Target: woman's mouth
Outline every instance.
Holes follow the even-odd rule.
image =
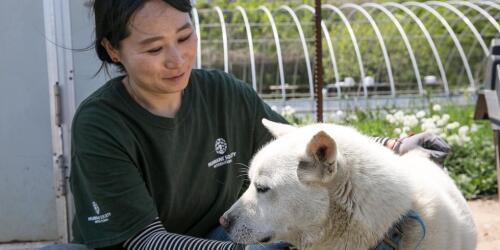
[[[184,75],[186,73],[184,73],[184,72],[177,75],[170,77],[166,77],[165,79],[173,81],[181,79]]]

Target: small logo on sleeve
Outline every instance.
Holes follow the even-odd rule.
[[[111,216],[111,214],[110,212],[102,214],[100,214],[100,208],[96,202],[94,201],[92,201],[92,206],[96,214],[97,215],[88,217],[88,221],[90,222],[94,222],[96,224],[104,223],[108,221]]]
[[[218,138],[215,142],[215,152],[219,155],[221,155],[219,157],[213,160],[208,163],[208,167],[218,168],[219,167],[225,165],[227,165],[233,162],[233,158],[236,156],[236,152],[233,152],[225,154],[228,148],[228,145],[226,141],[222,138]]]

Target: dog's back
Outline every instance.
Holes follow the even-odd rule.
[[[387,178],[388,183],[392,182],[400,188],[406,189],[412,200],[411,209],[417,211],[425,223],[425,238],[421,240],[423,236],[422,226],[415,220],[407,220],[403,225],[404,236],[401,243],[402,249],[415,249],[418,244],[418,249],[437,249],[470,250],[475,249],[477,234],[472,215],[464,198],[454,182],[440,167],[430,160],[423,152],[416,150],[410,152],[402,156],[396,156],[389,150],[353,129],[340,126],[320,125],[330,127],[331,134],[339,145],[340,151],[342,147],[357,148],[356,157],[367,159],[375,167],[380,167],[392,172],[397,171],[398,179],[408,181],[409,186],[402,185],[392,178]],[[380,192],[380,196],[385,195]]]
[[[414,200],[413,207],[421,216],[426,224],[426,232],[425,239],[421,244],[420,249],[475,249],[477,232],[472,215],[463,196],[453,181],[443,170],[428,159],[420,152],[414,151],[400,157],[403,167],[410,178],[414,187]],[[421,236],[421,227],[414,220],[405,225],[404,231],[411,232],[403,241],[403,249],[414,249],[414,244]]]

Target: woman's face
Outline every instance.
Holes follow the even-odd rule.
[[[186,87],[195,57],[197,40],[195,32],[188,13],[182,12],[169,5],[162,1],[147,1],[141,9],[137,10],[130,20],[129,27],[130,35],[121,41],[120,45],[120,49],[116,50],[105,45],[111,57],[117,58],[123,65],[128,75],[130,83],[144,91],[156,94],[168,94],[180,92]]]

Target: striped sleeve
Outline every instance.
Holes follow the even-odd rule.
[[[203,239],[199,238],[171,233],[168,233],[158,218],[156,220],[139,233],[128,240],[123,244],[123,248],[131,250],[159,250],[161,249],[178,250],[188,249],[193,250],[243,250],[245,246],[228,241],[220,241]]]
[[[383,145],[384,146],[386,146],[387,142],[392,138],[382,137],[371,137],[369,138],[376,142]]]

